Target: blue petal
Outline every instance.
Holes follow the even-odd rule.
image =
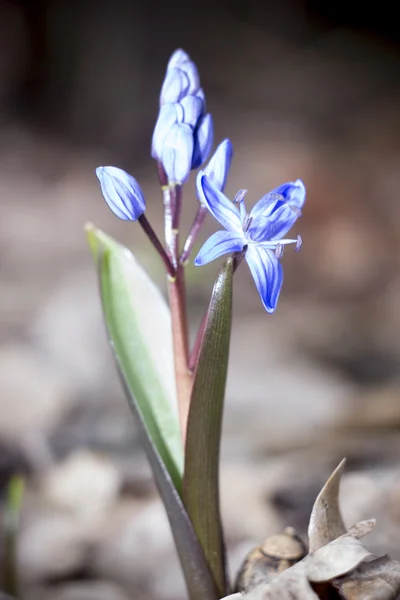
[[[306,196],[306,192],[305,187],[302,181],[299,179],[294,182],[289,182],[281,185],[276,188],[261,198],[252,209],[251,214],[252,217],[267,216],[284,204],[291,204],[300,210],[304,204]]]
[[[205,243],[195,259],[194,264],[197,266],[201,266],[208,263],[225,254],[241,251],[246,244],[246,240],[243,235],[241,235],[227,231],[218,231],[211,236]]]
[[[272,251],[250,244],[246,252],[246,259],[262,301],[263,305],[267,312],[271,313],[275,311],[283,281],[283,270],[281,264]]]
[[[289,231],[301,213],[295,206],[287,204],[283,204],[276,209],[271,215],[266,217],[264,216],[253,218],[248,229],[249,237],[255,242],[263,242],[279,240]]]
[[[180,64],[191,60],[188,54],[182,49],[176,49],[171,56],[167,66],[167,71],[168,71],[175,68],[180,66]]]
[[[189,176],[191,168],[191,163],[193,152],[193,133],[191,127],[183,123],[179,124],[175,124],[170,130],[163,143],[162,158],[162,162],[166,173],[170,182],[179,183],[185,182]]]
[[[202,100],[203,104],[203,110],[205,110],[206,103],[205,99],[205,95],[203,90],[204,89],[200,88],[199,89],[196,93],[196,97],[200,98]]]
[[[195,129],[202,112],[203,108],[203,103],[201,99],[196,96],[186,96],[180,103],[183,109],[183,121],[194,129]]]
[[[184,61],[179,64],[179,69],[183,71],[186,75],[189,81],[189,87],[187,91],[187,95],[195,95],[198,91],[200,87],[200,79],[199,75],[198,70],[194,62],[190,60]]]
[[[160,104],[161,106],[167,103],[179,102],[187,93],[189,89],[190,83],[189,79],[186,73],[180,69],[175,68],[168,71],[163,83],[160,95]]]
[[[195,143],[192,164],[192,169],[196,169],[207,160],[213,144],[213,120],[211,114],[208,113],[201,119],[195,132]]]
[[[220,143],[206,167],[204,169],[204,173],[217,189],[223,191],[225,186],[228,173],[230,167],[233,154],[233,147],[229,139],[226,139]]]
[[[152,157],[157,160],[161,160],[164,145],[164,141],[171,128],[178,122],[180,115],[183,119],[183,111],[179,104],[173,103],[169,103],[162,106],[160,110],[153,134],[151,153]]]
[[[201,204],[207,207],[211,213],[220,223],[223,227],[229,231],[243,234],[242,226],[238,211],[233,203],[213,184],[209,180],[203,171],[199,171],[196,182],[197,193]]]
[[[145,212],[146,206],[145,200],[139,184],[136,179],[121,169],[109,166],[107,167],[97,167],[96,174],[100,182],[102,193],[107,203],[116,216],[124,220],[130,220],[135,221]]]

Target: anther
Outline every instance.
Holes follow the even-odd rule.
[[[233,200],[234,203],[236,204],[240,204],[242,201],[248,190],[246,189],[240,189],[236,194]]]
[[[284,247],[282,244],[278,243],[276,246],[274,253],[277,259],[281,259],[283,255],[284,251]]]
[[[302,242],[302,237],[299,235],[298,234],[295,249],[296,252],[299,252],[302,246],[303,240]]]

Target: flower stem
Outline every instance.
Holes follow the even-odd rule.
[[[168,276],[168,289],[172,323],[174,359],[180,423],[183,442],[185,445],[187,423],[192,385],[192,375],[188,367],[189,357],[188,333],[184,269],[178,262],[179,250],[179,230],[182,200],[182,185],[163,185],[163,197],[165,217],[165,230],[166,250],[174,271],[173,276]]]
[[[174,258],[173,250],[172,230],[172,226],[174,210],[173,201],[174,203],[173,195],[171,187],[167,185],[162,187],[163,196],[164,212],[164,225],[165,237],[166,251],[168,255],[169,259],[174,267],[176,267],[176,261]]]
[[[163,246],[154,230],[144,214],[142,214],[138,220],[144,231],[156,249],[164,263],[167,271],[170,277],[175,277],[175,269]]]
[[[186,440],[186,432],[192,386],[192,375],[188,365],[189,359],[189,352],[187,328],[187,320],[183,268],[179,265],[175,280],[169,279],[168,291],[172,320],[173,342],[176,381],[177,389],[179,413],[182,439],[184,445]]]
[[[197,238],[198,234],[205,219],[207,212],[207,208],[200,204],[186,240],[181,254],[179,260],[179,264],[185,264],[189,258],[194,244]]]

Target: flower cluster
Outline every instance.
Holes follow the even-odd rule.
[[[200,79],[196,65],[183,50],[177,50],[172,56],[168,64],[165,78],[160,95],[160,110],[153,136],[151,155],[162,164],[169,181],[173,183],[184,183],[189,176],[191,170],[200,167],[208,157],[213,143],[213,124],[210,113],[205,114],[205,96],[200,84]]]
[[[197,266],[203,265],[227,253],[234,253],[238,262],[245,257],[266,311],[272,313],[276,308],[283,280],[281,260],[285,244],[294,244],[297,251],[301,246],[301,238],[288,239],[284,237],[300,215],[306,196],[305,187],[301,180],[283,184],[261,198],[248,214],[243,200],[246,190],[239,190],[232,203],[223,193],[233,154],[232,144],[228,138],[220,143],[210,161],[198,174],[196,182],[199,209],[180,257],[172,254],[177,253],[177,245],[164,251],[161,244],[144,216],[146,205],[142,191],[136,179],[117,167],[99,167],[96,171],[105,200],[116,216],[124,220],[138,220],[158,250],[165,255],[169,274],[173,273],[179,264],[185,264],[207,212],[211,213],[224,228],[211,236],[202,247],[195,260]],[[196,65],[183,50],[176,50],[169,61],[160,96],[160,108],[153,136],[151,154],[156,159],[167,178],[168,184],[160,178],[160,182],[168,191],[170,199],[188,178],[191,170],[200,167],[208,157],[213,143],[213,124],[211,115],[205,112],[205,101]],[[179,223],[180,202],[174,201],[168,206],[176,211],[170,223]]]

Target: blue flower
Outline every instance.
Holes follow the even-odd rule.
[[[246,190],[240,190],[232,202],[209,180],[202,170],[198,175],[196,183],[200,200],[225,229],[214,234],[205,242],[195,260],[195,266],[201,266],[227,253],[240,252],[245,251],[245,257],[266,311],[270,313],[275,311],[283,280],[283,270],[279,259],[282,257],[284,246],[288,244],[296,244],[296,250],[300,249],[302,241],[299,235],[296,240],[283,238],[301,214],[301,210],[305,201],[306,192],[303,182],[299,180],[281,185],[261,198],[248,215],[243,200]]]
[[[121,169],[110,166],[105,167],[97,167],[96,174],[99,179],[102,193],[106,202],[115,215],[121,219],[135,221],[145,212],[146,206],[145,200],[139,184],[136,179]]]
[[[186,53],[181,49],[174,52],[168,64],[166,74],[160,96],[160,109],[153,135],[151,153],[154,158],[162,163],[170,183],[182,183],[188,179],[191,170],[197,168],[207,159],[213,143],[213,124],[210,113],[205,114],[205,100],[204,93],[200,85],[199,75],[196,66]]]

